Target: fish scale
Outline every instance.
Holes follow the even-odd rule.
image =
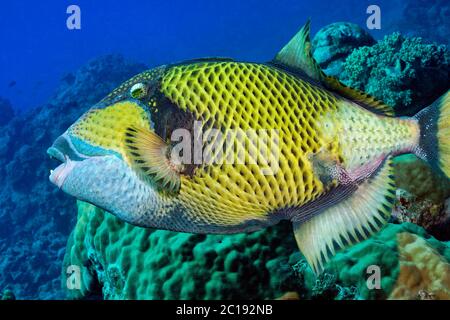
[[[258,166],[244,165],[217,165],[214,171],[226,176],[226,180],[218,180],[218,174],[212,175],[206,170],[197,170],[194,178],[182,178],[181,200],[188,205],[195,214],[208,220],[218,220],[222,223],[235,224],[245,219],[265,219],[270,212],[293,206],[299,206],[318,197],[324,190],[322,183],[314,174],[307,156],[315,153],[324,146],[317,122],[322,114],[336,109],[336,98],[322,90],[271,66],[247,63],[227,62],[214,62],[175,66],[168,70],[162,79],[161,91],[184,110],[191,112],[204,123],[209,123],[211,127],[225,129],[278,129],[280,137],[280,169],[276,175],[264,175]],[[204,203],[220,194],[216,205],[206,210]],[[239,180],[248,181],[247,189],[236,187]],[[333,152],[339,153],[336,147]]]

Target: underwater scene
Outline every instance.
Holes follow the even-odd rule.
[[[48,2],[21,0],[0,3],[0,282],[0,300],[450,300],[450,2],[445,0],[291,0],[93,1],[83,0]]]

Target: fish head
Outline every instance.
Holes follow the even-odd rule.
[[[157,68],[142,73],[125,82],[86,112],[61,135],[54,142],[47,152],[50,157],[58,160],[62,163],[50,173],[49,180],[63,191],[70,195],[106,210],[126,221],[138,225],[143,225],[142,220],[144,216],[160,207],[164,198],[158,190],[151,179],[147,179],[135,168],[126,144],[128,128],[136,127],[153,132],[154,124],[151,116],[150,107],[155,105],[155,88],[162,69]]]

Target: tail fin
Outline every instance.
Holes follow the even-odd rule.
[[[426,161],[432,166],[445,174],[450,179],[450,90],[449,90],[431,105],[418,113],[415,117],[418,121],[420,126],[420,138],[419,145],[416,150],[416,155]]]

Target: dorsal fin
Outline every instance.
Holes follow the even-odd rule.
[[[279,52],[276,56],[273,62],[287,67],[292,69],[301,71],[311,78],[322,83],[322,72],[320,67],[312,56],[311,53],[310,30],[310,21],[309,19],[305,24],[297,33]]]
[[[204,57],[200,58],[197,58],[180,61],[175,63],[171,64],[171,66],[175,66],[182,65],[198,63],[209,62],[231,62],[236,61],[232,58],[226,57]]]
[[[311,52],[310,29],[310,19],[304,25],[296,34],[279,52],[273,61],[274,64],[284,66],[291,70],[298,71],[305,74],[312,79],[319,82],[328,89],[340,95],[357,103],[375,113],[390,116],[394,116],[394,112],[393,108],[387,105],[368,94],[359,90],[346,86],[336,78],[326,75],[313,57]]]
[[[340,81],[334,77],[324,75],[324,79],[323,77],[322,83],[326,88],[335,92],[342,96],[355,102],[359,104],[369,110],[377,114],[389,116],[394,116],[395,114],[394,110],[391,106],[387,105],[381,101],[374,97],[362,91],[347,86]]]

